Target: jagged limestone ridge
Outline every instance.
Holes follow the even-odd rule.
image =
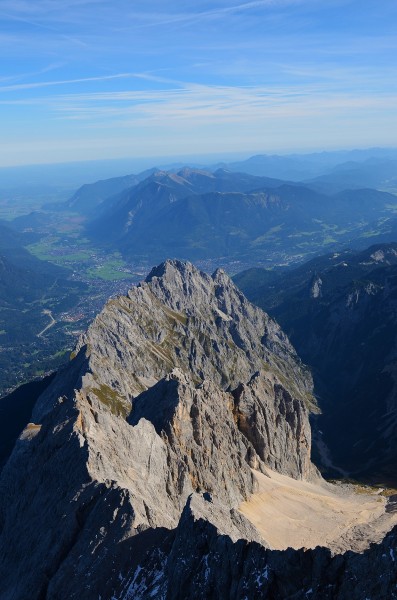
[[[260,310],[249,303],[221,270],[210,277],[187,263],[168,261],[152,271],[146,281],[123,297],[110,301],[79,342],[74,359],[60,372],[38,402],[32,419],[38,427],[20,440],[0,479],[0,574],[5,600],[32,598],[110,598],[121,580],[117,574],[129,572],[142,557],[143,549],[177,526],[183,507],[192,493],[210,494],[215,500],[211,518],[224,523],[224,533],[260,540],[244,517],[236,517],[235,508],[256,489],[251,467],[263,470],[267,464],[297,478],[311,477],[316,473],[310,462],[310,431],[304,399],[311,393],[311,381],[279,326]]]
[[[310,374],[301,363],[290,343],[277,324],[260,309],[249,303],[223,271],[218,270],[212,277],[197,270],[192,264],[175,261],[167,261],[152,271],[143,284],[130,290],[128,295],[111,300],[80,339],[75,352],[84,351],[88,361],[81,373],[82,381],[75,384],[90,389],[114,390],[128,412],[133,398],[166,375],[175,367],[192,374],[196,384],[208,378],[224,389],[231,389],[249,381],[254,373],[265,369],[274,373],[290,395],[311,403],[312,382]],[[51,407],[51,400],[56,401],[58,392],[51,394],[56,384],[39,403],[36,411],[38,415]],[[62,381],[66,374],[61,374]]]

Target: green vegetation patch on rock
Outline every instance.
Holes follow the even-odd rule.
[[[108,386],[104,384],[100,384],[98,388],[92,388],[92,391],[95,395],[100,401],[102,403],[107,406],[112,413],[117,416],[121,416],[125,419],[130,410],[130,407],[128,407],[125,400],[114,390]]]

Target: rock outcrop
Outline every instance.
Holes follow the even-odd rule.
[[[350,552],[332,557],[329,549],[319,547],[312,549],[273,551],[256,542],[243,539],[236,540],[231,531],[225,536],[217,523],[203,507],[203,499],[194,499],[187,503],[177,529],[168,536],[156,550],[148,553],[143,561],[123,582],[119,595],[115,595],[115,600],[145,600],[152,598],[175,600],[190,598],[197,600],[239,599],[260,600],[360,600],[372,598],[379,600],[395,600],[397,596],[396,584],[397,576],[397,528],[388,534],[381,544],[374,544],[362,554]]]
[[[171,482],[179,479],[182,468],[191,483],[191,489],[198,492],[203,491],[212,494],[227,506],[238,506],[255,488],[255,481],[250,470],[250,464],[259,462],[253,447],[241,434],[235,422],[233,400],[230,394],[221,391],[208,381],[197,387],[180,372],[174,370],[171,374],[137,398],[129,422],[134,426],[139,424],[142,419],[146,419],[153,424],[157,433],[164,441],[173,460],[169,460],[169,477]]]
[[[297,473],[306,479],[313,472],[310,457],[310,449],[308,445],[310,438],[310,428],[306,415],[301,409],[299,400],[295,398],[275,379],[270,374],[257,372],[247,384],[242,383],[233,392],[235,403],[235,413],[239,429],[251,443],[260,459],[268,466],[281,473],[296,477]],[[285,422],[289,423],[287,427],[280,426]]]
[[[235,541],[242,538],[267,546],[255,529],[236,508],[257,489],[253,468],[266,472],[266,465],[298,479],[319,477],[310,460],[310,432],[307,406],[311,401],[311,378],[278,325],[259,309],[250,304],[222,270],[210,277],[187,263],[169,261],[152,270],[145,283],[130,290],[128,296],[111,300],[80,340],[71,361],[60,371],[36,403],[32,421],[19,440],[0,478],[0,560],[1,600],[115,597],[123,591],[123,583],[142,561],[147,549],[151,556],[177,530],[184,507],[191,507],[228,539]]]
[[[283,436],[280,431],[285,428],[285,438],[297,435],[296,425],[286,413],[278,417],[276,424],[274,415],[279,413],[280,397],[294,399],[296,405],[291,409],[300,414],[298,420],[307,424],[299,429],[300,442],[298,448],[300,467],[296,465],[296,457],[287,455],[284,445],[273,448],[280,471],[297,478],[310,476],[310,429],[307,423],[307,407],[312,401],[311,391],[312,383],[310,374],[301,363],[289,341],[278,325],[261,310],[249,303],[223,271],[218,270],[212,277],[198,271],[192,264],[175,261],[168,261],[151,271],[144,284],[130,290],[128,296],[111,300],[79,341],[76,350],[77,357],[55,378],[54,383],[40,399],[34,412],[34,420],[40,422],[44,414],[52,410],[61,395],[73,396],[73,389],[81,389],[97,398],[116,415],[127,416],[139,395],[177,368],[191,379],[194,386],[208,380],[221,390],[231,392],[243,384],[248,384],[256,373],[264,373],[267,383],[262,392],[266,394],[261,411],[267,405],[273,416],[273,427],[277,426],[280,440]],[[237,397],[235,393],[230,402],[234,405]]]

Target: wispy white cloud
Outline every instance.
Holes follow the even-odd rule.
[[[107,4],[106,0],[63,0],[63,3],[56,0],[36,0],[33,2],[30,0],[2,0],[0,7],[0,16],[28,18],[37,18],[42,17],[48,19],[52,19],[73,13],[75,11],[87,8],[106,6]]]
[[[3,12],[3,17],[29,25],[40,30],[44,30],[53,34],[70,42],[79,46],[87,47],[86,43],[74,36],[68,35],[53,26],[31,19],[21,17],[16,15],[5,13]]]
[[[125,0],[117,0],[110,5],[106,0],[67,0],[60,2],[53,0],[36,0],[32,2],[21,0],[3,0],[0,5],[0,18],[17,21],[38,28],[62,35],[76,43],[84,43],[78,36],[65,33],[64,29],[69,25],[73,25],[82,30],[85,17],[89,20],[85,24],[86,29],[92,27],[96,29],[138,29],[144,27],[157,27],[175,24],[181,26],[192,24],[196,27],[203,21],[225,19],[230,16],[247,14],[262,11],[272,12],[304,4],[312,4],[316,0],[254,0],[232,4],[219,1],[210,3],[211,7],[206,7],[206,2],[198,2],[190,7],[180,0],[168,5],[164,11],[165,3],[154,0],[149,0],[143,4],[135,2],[131,8],[131,3]]]
[[[124,79],[134,77],[142,77],[140,74],[136,75],[129,73],[121,73],[119,74],[107,75],[92,77],[88,77],[75,79],[32,82],[4,86],[0,86],[0,92],[9,92],[41,88],[74,84],[78,83],[97,82],[118,79]]]
[[[87,126],[102,128],[112,128],[121,126],[151,126],[155,124],[172,126],[194,123],[212,124],[216,127],[221,123],[247,124],[262,123],[270,119],[305,118],[321,115],[325,118],[330,118],[336,114],[351,114],[359,112],[393,110],[397,100],[397,92],[381,95],[337,91],[326,85],[313,84],[298,87],[290,86],[273,87],[269,86],[246,87],[212,86],[189,84],[182,88],[92,93],[59,96],[48,103],[55,117],[68,120],[78,121]]]
[[[30,78],[45,74],[60,68],[62,67],[62,63],[52,63],[48,65],[37,71],[25,72],[20,73],[16,73],[12,75],[0,77],[0,91],[2,88],[1,84],[5,82],[18,81],[22,80],[26,78]],[[6,88],[7,86],[3,86]]]
[[[192,10],[184,12],[171,11],[163,12],[146,12],[142,11],[138,12],[134,11],[129,13],[129,17],[137,21],[140,27],[155,27],[176,24],[193,24],[197,25],[200,21],[219,19],[225,18],[229,15],[240,14],[259,9],[279,9],[300,4],[311,0],[255,0],[253,1],[217,7],[205,10]]]

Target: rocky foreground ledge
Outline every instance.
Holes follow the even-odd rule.
[[[36,404],[30,426],[24,431],[2,473],[0,484],[0,600],[180,598],[365,598],[394,598],[397,569],[394,560],[395,533],[360,554],[352,552],[332,556],[329,549],[275,551],[247,513],[238,509],[263,492],[259,481],[272,470],[292,481],[322,486],[321,479],[310,459],[310,428],[307,414],[313,403],[311,378],[279,326],[262,311],[249,303],[222,270],[209,277],[188,263],[169,261],[152,270],[146,281],[125,296],[110,301],[81,338],[69,363],[60,371]]]

